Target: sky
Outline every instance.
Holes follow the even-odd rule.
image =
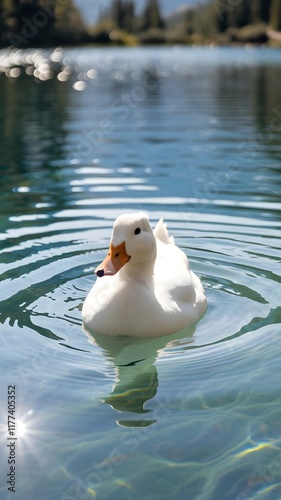
[[[105,7],[108,5],[110,5],[112,0],[74,0],[74,2],[79,9],[83,16],[88,25],[89,24],[94,23],[98,18],[99,13],[101,7]],[[161,11],[164,15],[168,14],[172,12],[182,5],[191,5],[189,4],[199,3],[200,0],[158,0],[160,5]],[[135,0],[134,2],[137,10],[141,10],[145,4],[147,0]]]

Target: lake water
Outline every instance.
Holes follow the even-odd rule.
[[[17,50],[0,52],[0,164],[1,168],[0,221],[1,277],[0,299],[1,423],[1,499],[39,500],[113,499],[280,500],[281,496],[281,267],[280,232],[281,222],[281,50],[260,49],[172,48]],[[147,210],[153,226],[162,215],[177,243],[188,255],[192,269],[199,275],[206,290],[208,309],[203,319],[184,336],[176,335],[149,340],[93,338],[82,330],[81,303],[95,281],[94,268],[104,259],[114,219],[125,211]],[[7,387],[12,385],[16,390],[16,494],[7,491],[8,464]]]

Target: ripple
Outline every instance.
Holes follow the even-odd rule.
[[[270,220],[261,228],[259,237],[248,232],[247,220],[228,217],[220,218],[220,225],[216,226],[216,217],[207,213],[184,215],[180,212],[170,212],[166,210],[163,215],[167,221],[170,232],[175,235],[176,241],[189,257],[192,269],[200,276],[207,292],[209,307],[207,315],[198,326],[192,343],[186,347],[180,343],[168,351],[172,358],[165,353],[163,360],[173,359],[174,352],[186,357],[187,351],[212,345],[244,335],[279,321],[276,303],[281,295],[281,279],[278,273],[277,242],[271,234],[268,256],[263,248],[263,260],[259,259],[259,264],[263,263],[263,268],[250,264],[259,251],[261,235],[265,238],[272,232]],[[1,295],[2,306],[5,313],[1,315],[3,323],[8,317],[11,325],[16,321],[20,310],[21,324],[30,325],[30,317],[36,317],[37,324],[36,329],[45,335],[49,335],[44,325],[46,317],[58,320],[81,327],[80,308],[87,293],[94,282],[93,270],[103,257],[109,240],[113,221],[113,210],[101,210],[102,218],[91,221],[91,211],[85,211],[83,220],[83,210],[79,209],[55,213],[55,217],[61,221],[43,226],[10,230],[5,237],[6,241],[11,240],[12,246],[3,248],[2,255],[6,255],[6,264],[2,264],[2,278],[4,286]],[[160,213],[151,211],[151,220],[155,223]],[[57,317],[58,297],[63,299],[60,308],[60,315]],[[75,343],[66,338],[66,344],[75,348]],[[18,222],[26,223],[29,218],[19,218]],[[241,242],[241,237],[247,239],[247,246]],[[226,318],[231,318],[231,323],[226,327]],[[174,204],[179,201],[169,199],[169,204]],[[63,291],[65,284],[71,287]],[[165,203],[166,199],[161,199],[161,204]],[[101,249],[100,241],[105,242]],[[213,240],[208,239],[211,233]],[[43,323],[40,328],[40,317]]]

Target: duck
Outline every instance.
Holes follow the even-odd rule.
[[[174,238],[170,236],[166,224],[161,217],[153,231],[147,214],[142,212],[119,215],[114,223],[108,253],[103,261],[94,271],[97,277],[94,285],[86,297],[82,309],[82,318],[85,329],[98,334],[108,336],[122,336],[146,338],[158,337],[175,333],[198,321],[205,314],[207,302],[203,287],[199,278],[190,268],[189,261],[186,255],[174,242]]]

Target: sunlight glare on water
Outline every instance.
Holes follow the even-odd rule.
[[[281,496],[280,322],[281,318],[280,238],[281,98],[279,87],[281,72],[279,51],[267,49],[196,49],[175,47],[148,49],[105,49],[5,50],[0,52],[0,166],[2,174],[0,232],[1,274],[1,364],[3,375],[1,401],[6,401],[6,386],[16,384],[17,450],[17,489],[20,500],[128,499],[164,499],[237,500],[254,499],[279,500]],[[82,303],[96,279],[93,271],[106,255],[113,223],[118,214],[140,210],[148,212],[152,226],[163,216],[177,244],[189,257],[191,268],[202,280],[208,300],[208,311],[200,322],[181,333],[155,339],[109,339],[83,331],[81,316]],[[3,500],[10,498],[6,485],[7,457],[2,456],[0,490]],[[6,422],[7,407],[1,405],[1,421]],[[4,443],[7,437],[6,424],[0,428]]]

